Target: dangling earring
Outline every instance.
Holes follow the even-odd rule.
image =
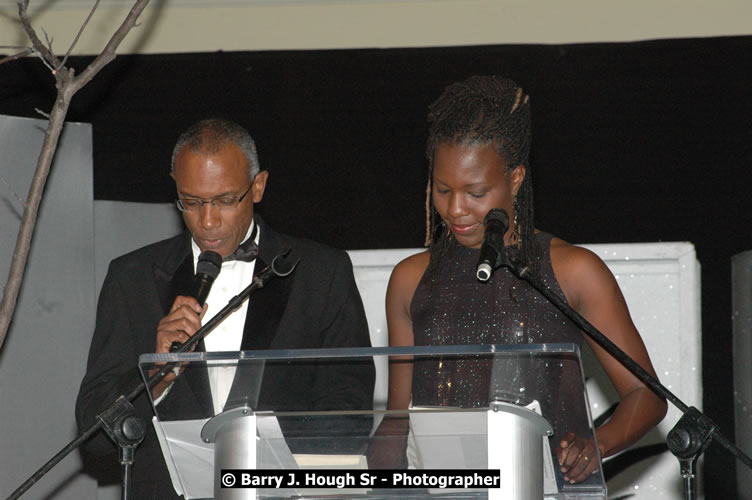
[[[513,201],[513,231],[511,239],[513,244],[520,244],[521,242],[520,229],[518,221],[519,213],[519,203],[516,195]]]
[[[445,239],[449,240],[450,239],[452,238],[452,233],[448,225],[442,220],[441,225],[442,223],[442,227],[446,229],[445,234]]]

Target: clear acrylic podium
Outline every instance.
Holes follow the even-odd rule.
[[[220,353],[152,354],[141,355],[139,365],[145,381],[151,371],[165,363],[174,363],[178,376],[166,394],[156,400],[154,424],[175,489],[188,499],[315,498],[450,498],[606,500],[606,486],[600,469],[586,480],[576,484],[565,483],[559,469],[555,449],[564,434],[571,431],[587,439],[595,439],[582,374],[579,349],[575,344],[523,344],[251,351]],[[386,377],[389,363],[411,366],[412,380],[412,404],[408,409],[384,410],[383,403],[369,408],[353,408],[340,400],[318,405],[316,409],[290,406],[280,410],[269,404],[276,396],[268,393],[265,378],[275,376],[281,370],[336,370],[354,366],[367,369],[376,368],[377,376]],[[226,402],[214,404],[213,392],[223,379],[231,388]],[[470,481],[484,474],[497,477],[492,482]]]

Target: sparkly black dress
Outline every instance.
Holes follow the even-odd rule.
[[[505,268],[497,269],[488,282],[480,283],[474,275],[480,250],[464,247],[455,242],[437,273],[423,275],[410,304],[415,345],[571,343],[581,346],[584,338],[580,330],[555,307],[527,283],[521,281]],[[502,370],[504,401],[525,405],[535,398],[541,403],[543,414],[553,425],[557,437],[568,430],[585,432],[587,420],[582,392],[569,390],[580,375],[576,362],[554,363],[542,367],[542,363],[521,359],[511,363]],[[492,367],[492,359],[465,359],[444,357],[440,359],[415,360],[411,401],[414,406],[445,406],[471,408],[487,406],[489,399],[489,383]],[[551,235],[540,231],[535,238],[541,249],[538,261],[540,280],[560,297],[565,298],[553,272],[550,256]],[[541,400],[542,393],[549,395]]]

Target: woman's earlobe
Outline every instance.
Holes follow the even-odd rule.
[[[524,164],[520,164],[511,172],[511,176],[513,195],[516,196],[520,189],[526,175],[526,168]]]

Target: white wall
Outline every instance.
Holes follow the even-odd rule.
[[[92,264],[94,254],[92,156],[92,126],[87,124],[67,123],[47,182],[45,195],[41,205],[22,287],[11,326],[0,353],[0,498],[5,498],[77,435],[74,414],[75,397],[84,374],[94,319],[96,294]],[[42,120],[0,116],[0,271],[5,283],[26,197],[47,124]],[[95,483],[78,472],[81,466],[79,455],[74,450],[24,495],[24,499],[71,500],[95,497]]]
[[[142,25],[130,33],[121,47],[120,53],[161,53],[253,50],[416,47],[495,44],[597,42],[752,34],[752,3],[747,0],[636,0],[629,2],[611,2],[595,0],[365,0],[152,0],[141,18]],[[31,0],[32,23],[41,35],[43,27],[54,39],[54,49],[62,54],[74,38],[94,0],[63,0],[50,2]],[[124,17],[133,0],[102,0],[102,4],[78,43],[75,54],[98,53]],[[0,8],[0,46],[28,44],[17,21],[15,1],[6,0]]]

